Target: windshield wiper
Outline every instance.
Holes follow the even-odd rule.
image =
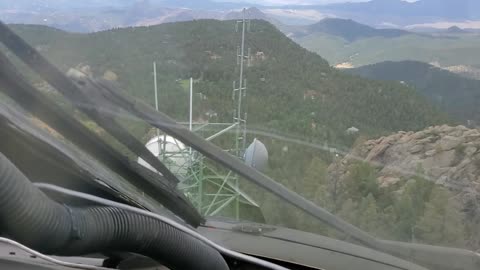
[[[119,152],[107,144],[97,135],[89,130],[77,120],[69,115],[60,107],[51,101],[36,89],[15,69],[13,65],[4,54],[0,53],[0,77],[3,91],[25,109],[49,125],[80,148],[103,163],[107,167],[129,181],[147,194],[167,207],[173,212],[193,226],[197,226],[204,220],[185,196],[176,190],[175,186],[165,181],[163,177],[157,174],[152,174],[138,164],[133,164]],[[40,55],[32,48],[12,32],[4,24],[0,22],[0,39],[13,39],[21,43],[11,43],[14,52],[18,52],[15,48],[25,48],[24,55],[27,58],[31,56],[36,58]],[[43,57],[37,66],[40,70],[45,63],[51,66]],[[77,87],[58,70],[56,70],[61,76],[63,81],[68,81],[72,86]]]

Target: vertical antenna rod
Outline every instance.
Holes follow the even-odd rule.
[[[165,160],[166,142],[166,135],[164,134],[162,143],[160,140],[160,129],[156,129],[156,138],[158,146],[158,155],[159,159],[161,153],[164,161]],[[154,60],[153,64],[154,82],[155,102],[155,107],[156,111],[159,111],[158,94],[157,72],[156,67],[156,63]],[[162,153],[159,152],[163,149]]]
[[[190,78],[190,92],[189,109],[189,130],[192,131],[193,115],[193,78]]]
[[[237,157],[241,158],[244,153],[246,145],[246,119],[243,119],[242,112],[242,99],[245,95],[246,87],[246,83],[244,80],[244,70],[245,58],[250,56],[245,56],[245,43],[246,21],[246,9],[244,8],[242,12],[242,20],[237,22],[236,27],[238,30],[238,23],[242,24],[241,44],[239,52],[237,52],[237,63],[239,62],[240,66],[239,83],[239,87],[235,90],[235,81],[234,84],[234,98],[236,90],[238,92],[238,102],[236,110],[234,114],[234,121],[236,124],[235,149],[235,153]],[[238,196],[234,200],[235,210],[235,217],[238,221],[240,217],[240,202]],[[235,176],[234,181],[235,190],[239,190],[239,180],[238,176]],[[240,140],[242,140],[242,144],[240,146]]]
[[[156,63],[154,60],[153,65],[154,81],[155,100],[155,107],[157,111],[159,110],[158,101],[158,95],[157,80]]]
[[[245,89],[244,80],[244,73],[245,51],[245,43],[246,21],[246,9],[244,8],[242,12],[243,17],[241,21],[242,25],[242,33],[241,42],[240,55],[237,56],[240,60],[239,88],[237,89],[238,93],[238,101],[236,112],[236,121],[237,125],[236,134],[236,155],[240,157],[241,155],[240,144],[239,140],[241,135],[241,130],[243,122],[242,115],[242,98],[244,94]],[[242,138],[243,141],[247,138]],[[242,143],[243,146],[246,143]]]
[[[154,84],[155,103],[155,108],[157,112],[159,110],[158,97],[158,91],[157,78],[156,63],[154,60],[153,65]],[[160,131],[157,127],[156,132],[156,136],[158,151],[159,156],[160,154],[161,145],[160,142]]]
[[[190,81],[190,86],[189,105],[189,130],[192,131],[193,117],[193,79],[191,76]],[[189,166],[192,166],[193,159],[192,158],[192,153],[193,155],[192,149],[193,148],[189,147],[189,162],[190,162]],[[202,196],[202,194],[199,194],[199,196]],[[201,193],[201,190],[200,191]]]

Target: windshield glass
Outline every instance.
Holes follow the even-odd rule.
[[[323,0],[245,1],[63,1],[46,0],[42,1],[0,1],[0,18],[10,28],[70,79],[83,93],[70,96],[60,89],[23,63],[8,44],[0,49],[35,89],[133,163],[141,165],[183,194],[202,216],[275,225],[358,243],[355,236],[294,206],[222,163],[222,158],[203,153],[168,130],[174,123],[164,122],[151,111],[158,111],[177,121],[187,131],[191,131],[238,160],[343,220],[379,239],[461,248],[473,251],[480,250],[480,132],[477,128],[480,121],[480,2],[474,0],[362,1]],[[68,137],[33,112],[29,117],[34,125],[61,141],[69,141]],[[22,99],[0,91],[0,107],[16,106]],[[158,199],[139,189],[143,197],[129,196],[143,206]],[[98,178],[99,182],[119,190],[128,186]],[[148,104],[143,117],[132,109],[142,102]],[[130,97],[131,103],[120,99],[115,93]],[[164,128],[153,125],[158,120]],[[145,115],[155,115],[147,121]]]

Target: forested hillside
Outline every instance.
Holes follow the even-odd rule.
[[[346,71],[366,78],[391,81],[400,81],[415,88],[432,102],[437,104],[445,111],[449,113],[458,120],[466,124],[480,121],[480,81],[466,78],[461,76],[425,63],[414,61],[402,61],[400,62],[384,62],[352,69],[347,69]]]
[[[375,137],[403,130],[420,130],[432,125],[450,122],[449,118],[414,89],[397,82],[383,82],[365,79],[336,70],[317,54],[307,51],[285,36],[272,25],[262,21],[253,21],[251,31],[247,35],[247,47],[252,48],[246,73],[248,92],[246,99],[248,110],[249,141],[255,137],[259,138],[266,144],[270,154],[270,167],[267,173],[282,183],[323,206],[327,203],[321,189],[327,165],[335,159],[335,153],[328,151],[333,148],[348,151],[355,142],[359,143],[367,137]],[[160,94],[160,109],[180,121],[187,120],[188,93],[185,80],[193,76],[195,93],[194,119],[204,121],[215,112],[212,121],[231,121],[233,115],[232,96],[232,81],[238,80],[238,68],[235,57],[240,36],[235,30],[234,21],[201,20],[192,22],[165,24],[157,26],[119,29],[89,34],[74,34],[37,26],[12,26],[16,31],[55,64],[63,70],[79,66],[94,77],[103,77],[116,82],[134,96],[154,105],[152,63],[156,60]],[[305,218],[292,219],[296,212],[279,211],[279,204],[271,200],[261,201],[267,221],[301,229],[319,231],[319,227]],[[129,121],[122,121],[139,138],[147,141],[150,128],[145,125]],[[368,196],[360,192],[356,196]],[[283,216],[272,216],[275,212]]]
[[[254,20],[251,33],[247,33],[247,47],[251,48],[252,55],[246,76],[248,80],[248,100],[249,123],[253,126],[260,125],[284,133],[334,142],[344,143],[342,135],[347,128],[354,126],[360,129],[361,134],[374,135],[397,130],[417,130],[434,123],[446,120],[438,110],[431,106],[412,89],[399,84],[371,81],[348,75],[330,68],[327,62],[316,54],[308,52],[290,40],[268,23]],[[192,77],[196,80],[195,89],[208,97],[204,107],[216,111],[223,120],[232,118],[231,99],[232,81],[237,79],[235,54],[237,50],[239,33],[235,33],[234,23],[209,20],[191,22],[167,24],[157,26],[120,29],[89,34],[72,34],[38,26],[15,26],[14,29],[64,71],[81,64],[90,66],[94,76],[101,76],[107,71],[115,72],[118,82],[132,94],[153,104],[153,89],[152,62],[156,60],[159,79],[161,108],[178,120],[185,120],[187,99],[181,80]]]
[[[330,67],[323,58],[300,47],[267,22],[254,20],[247,36],[247,47],[252,49],[246,74],[248,90],[247,99],[249,131],[262,130],[330,147],[348,150],[356,138],[382,135],[401,130],[418,130],[434,124],[442,124],[449,121],[445,115],[426,101],[416,90],[397,83],[373,81],[346,74]],[[218,116],[213,121],[231,121],[233,115],[232,82],[238,79],[238,68],[235,55],[240,41],[240,33],[236,32],[234,21],[199,20],[200,21],[165,24],[156,26],[118,29],[90,34],[74,34],[37,26],[13,26],[15,31],[36,47],[49,59],[64,71],[79,65],[88,65],[93,75],[99,77],[113,72],[118,83],[134,96],[154,105],[152,63],[156,60],[160,95],[160,109],[180,121],[187,121],[188,92],[185,86],[185,79],[194,77],[196,97],[194,118],[200,120],[207,118],[205,112],[214,111]],[[280,177],[295,178],[304,174],[305,168],[313,155],[321,155],[329,162],[331,153],[291,145],[288,155],[284,156],[282,150],[285,145],[280,141],[257,135],[266,141],[272,154],[271,167]],[[129,127],[137,137],[147,140],[148,127],[132,122]],[[345,131],[353,126],[360,131],[353,135]]]
[[[349,155],[330,166],[328,170],[329,181],[325,181],[324,196],[332,209],[349,221],[376,234],[404,241],[411,241],[439,245],[466,247],[476,250],[480,247],[479,232],[480,211],[478,206],[480,202],[480,193],[478,188],[480,164],[479,140],[480,136],[478,129],[469,129],[463,126],[455,127],[444,125],[427,128],[419,132],[402,132],[368,141],[355,147]],[[337,187],[336,192],[332,192],[335,184]]]
[[[336,215],[380,238],[393,240],[478,250],[480,246],[480,195],[478,174],[480,170],[480,134],[478,129],[469,129],[463,126],[451,126],[443,125],[430,127],[418,132],[401,132],[359,143],[346,155],[336,156],[328,167],[321,158],[313,158],[305,169],[304,176],[289,181],[279,177],[286,184]],[[342,238],[337,232],[271,196],[258,196],[265,209],[282,209],[282,211],[263,211],[268,221],[286,226]]]

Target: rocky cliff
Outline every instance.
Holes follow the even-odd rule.
[[[358,145],[347,155],[329,167],[329,177],[341,180],[347,176],[350,165],[360,160],[365,161],[377,168],[377,181],[381,187],[388,187],[414,175],[419,175],[428,180],[445,187],[457,194],[464,205],[477,201],[480,193],[480,131],[476,129],[470,129],[463,126],[453,127],[445,125],[430,127],[420,132],[399,132],[395,134],[364,142]]]

